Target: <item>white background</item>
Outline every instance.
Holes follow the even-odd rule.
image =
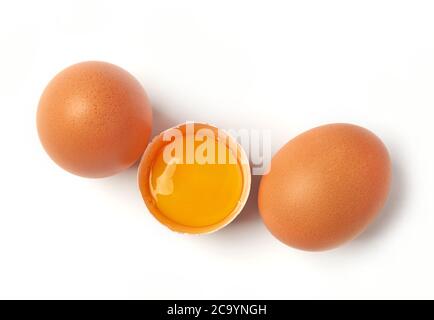
[[[433,109],[434,105],[434,2],[430,1],[221,1],[4,1],[0,6],[0,137],[1,141],[0,212],[0,298],[406,298],[434,298],[434,143]],[[256,178],[247,208],[231,225],[216,233],[204,236],[181,236],[165,229],[147,211],[136,185],[136,167],[111,178],[95,180],[76,177],[57,167],[44,152],[37,137],[35,115],[40,94],[49,80],[64,67],[83,60],[104,60],[120,65],[136,76],[146,88],[154,107],[154,134],[172,125],[188,120],[211,122],[223,128],[272,129],[273,152],[296,135],[314,126],[331,122],[351,122],[367,127],[379,135],[389,148],[393,162],[394,180],[388,205],[376,222],[358,239],[333,251],[318,253],[307,253],[287,247],[272,237],[261,222],[256,205]]]

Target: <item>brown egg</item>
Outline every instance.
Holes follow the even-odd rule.
[[[54,77],[45,89],[40,100],[37,115],[37,126],[40,139],[45,149],[50,156],[58,165],[74,174],[86,177],[103,177],[112,175],[129,167],[137,161],[144,152],[151,132],[152,118],[151,106],[144,90],[140,84],[131,74],[119,67],[105,62],[83,62],[69,67]]]
[[[272,159],[270,172],[262,177],[259,190],[258,202],[261,215],[266,225],[273,235],[287,245],[301,249],[314,251],[333,248],[359,235],[382,209],[388,195],[391,177],[391,164],[387,150],[379,138],[369,131],[358,126],[347,124],[331,124],[318,127],[301,134],[286,144]]]

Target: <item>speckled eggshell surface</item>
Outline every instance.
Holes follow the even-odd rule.
[[[378,137],[362,127],[348,124],[331,124],[312,129],[296,137],[285,145],[272,159],[270,172],[262,177],[259,190],[258,202],[261,215],[266,225],[273,235],[287,245],[301,249],[314,251],[334,248],[360,234],[382,209],[388,195],[391,178],[391,165],[387,149]]]
[[[103,177],[112,175],[129,167],[138,160],[146,148],[151,131],[152,121],[152,110],[147,96],[141,85],[131,74],[119,67],[105,62],[90,61],[76,64],[67,68],[54,77],[45,89],[40,100],[37,113],[37,126],[40,139],[45,149],[50,156],[58,165],[74,174],[87,177]]]

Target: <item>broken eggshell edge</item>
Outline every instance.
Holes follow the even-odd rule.
[[[209,234],[218,231],[229,224],[240,214],[248,199],[251,186],[251,173],[248,158],[242,146],[226,131],[206,123],[194,122],[186,122],[165,130],[153,138],[147,147],[140,161],[137,178],[138,185],[145,204],[151,214],[163,225],[175,232],[186,234]],[[149,179],[151,171],[153,165],[153,161],[163,147],[172,141],[164,141],[163,136],[174,130],[180,130],[185,137],[186,131],[186,125],[193,123],[195,132],[200,129],[204,128],[212,130],[218,138],[225,138],[225,144],[230,150],[236,154],[238,164],[242,169],[243,185],[240,198],[235,208],[224,219],[217,223],[211,225],[199,227],[194,227],[180,224],[166,217],[158,208],[150,190]]]

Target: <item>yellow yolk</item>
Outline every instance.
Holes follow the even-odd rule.
[[[151,194],[159,211],[167,218],[178,224],[191,227],[206,227],[220,222],[233,212],[241,198],[243,186],[243,175],[241,167],[232,151],[224,143],[217,140],[212,144],[213,148],[203,152],[203,141],[192,141],[190,150],[183,141],[176,140],[161,148],[152,165],[149,180]],[[163,151],[168,148],[174,148],[179,147],[183,151],[180,156],[173,152],[167,154]],[[207,162],[203,161],[200,155],[205,155]],[[194,152],[196,156],[192,157]]]

